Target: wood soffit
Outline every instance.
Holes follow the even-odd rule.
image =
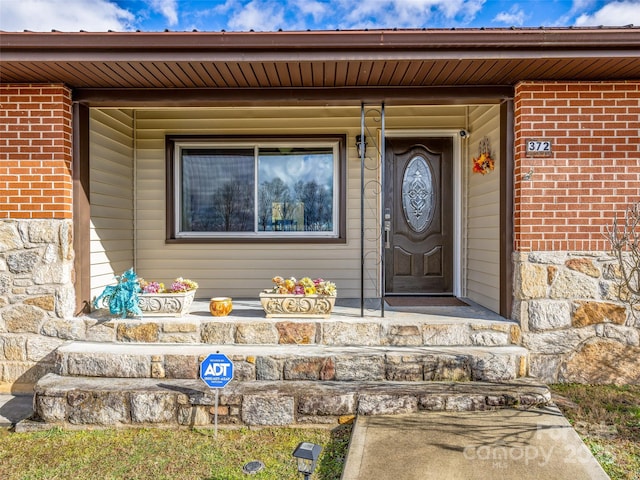
[[[107,96],[108,90],[117,89],[132,97],[142,89],[177,89],[183,91],[202,89],[215,102],[217,94],[247,92],[257,100],[269,89],[274,99],[303,100],[321,96],[379,100],[396,96],[430,96],[422,90],[435,87],[511,87],[523,80],[640,80],[640,27],[616,28],[486,29],[275,32],[192,32],[66,33],[0,32],[0,83],[63,83],[74,89],[87,90],[78,97]],[[182,92],[182,98],[186,101],[190,94]]]

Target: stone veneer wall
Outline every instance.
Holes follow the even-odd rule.
[[[640,383],[640,318],[632,316],[625,305],[617,299],[617,262],[604,252],[531,252],[515,254],[515,296],[514,315],[520,322],[522,330],[522,344],[530,351],[530,374],[549,382],[614,383]]]
[[[640,81],[602,82],[522,82],[516,86],[514,102],[515,137],[514,178],[514,300],[513,317],[520,321],[523,332],[523,345],[529,349],[531,357],[531,373],[548,382],[619,383],[640,383],[639,320],[633,318],[615,294],[616,264],[605,254],[609,246],[602,230],[630,205],[640,201]],[[528,157],[525,152],[526,139],[544,138],[551,141],[553,152],[550,157]]]
[[[63,320],[73,318],[75,303],[75,294],[72,282],[73,260],[72,235],[72,225],[70,220],[2,220],[0,224],[0,383],[33,384],[40,377],[52,369],[53,365],[52,351],[60,345],[65,338],[72,338],[73,323],[83,323]]]

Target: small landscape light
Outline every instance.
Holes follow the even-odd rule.
[[[293,457],[297,458],[297,467],[299,472],[303,474],[305,480],[309,480],[310,476],[314,472],[322,447],[319,445],[308,442],[301,442],[296,448],[293,453]]]
[[[265,466],[263,462],[259,461],[253,461],[249,462],[243,466],[243,473],[248,474],[255,474],[261,471]]]

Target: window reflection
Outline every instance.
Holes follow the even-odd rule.
[[[285,148],[283,149],[260,149],[258,160],[258,208],[258,231],[333,231],[333,187],[334,167],[333,150],[329,148]]]
[[[254,156],[253,149],[183,149],[182,154],[182,215],[181,230],[196,232],[245,232],[254,230]]]

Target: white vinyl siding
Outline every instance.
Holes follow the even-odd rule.
[[[131,111],[119,110],[103,110],[91,109],[90,126],[90,188],[91,222],[90,240],[91,244],[91,297],[93,298],[101,293],[105,285],[114,284],[114,276],[121,273],[134,265],[134,247],[133,234],[134,230],[133,145],[133,116]]]
[[[355,136],[360,134],[360,107],[298,107],[153,109],[130,111],[115,109],[91,109],[91,255],[92,295],[96,295],[119,274],[134,265],[139,276],[167,283],[179,275],[199,282],[198,298],[221,295],[255,299],[259,291],[269,286],[274,275],[320,277],[337,282],[340,298],[358,298],[360,294],[360,161],[355,148]],[[165,135],[300,135],[347,134],[347,158],[346,243],[329,244],[321,243],[172,243],[166,241],[166,220]],[[500,174],[499,105],[489,106],[400,106],[386,108],[385,126],[387,132],[470,129],[471,137],[462,149],[461,198],[463,204],[461,277],[462,291],[465,296],[494,311],[499,309],[499,178]],[[375,135],[379,135],[379,123],[370,122],[374,129],[368,133],[368,168],[366,172],[365,242],[367,255],[365,265],[365,297],[374,297],[380,294],[377,255],[379,248],[379,196],[374,194],[379,172],[375,168]],[[489,138],[497,168],[485,176],[471,173],[471,158],[477,156],[478,143],[485,135]]]
[[[165,283],[178,276],[191,278],[200,284],[199,297],[223,295],[251,298],[256,298],[259,291],[270,286],[273,275],[321,277],[336,282],[341,298],[359,298],[360,291],[360,162],[355,149],[355,136],[360,133],[360,107],[280,107],[275,108],[239,108],[140,110],[136,112],[136,181],[137,201],[136,262],[139,275]],[[165,242],[165,135],[262,135],[347,134],[347,244],[280,244],[276,243],[256,244],[225,243],[173,244]],[[457,128],[464,125],[466,107],[398,107],[387,109],[386,128],[404,129]],[[374,198],[367,201],[367,248],[374,251],[379,213],[375,210],[379,199]],[[377,295],[376,261],[371,261],[365,276],[366,297]],[[366,181],[377,179],[376,170],[368,170]]]
[[[466,204],[466,297],[494,311],[499,311],[500,295],[500,172],[501,165],[500,138],[500,108],[496,105],[469,108],[469,125],[470,137],[468,141],[468,151],[463,161],[463,168],[468,176]],[[479,143],[484,137],[488,137],[491,148],[491,156],[495,161],[495,169],[485,175],[472,172],[472,159],[478,157]]]
[[[359,239],[359,163],[350,160],[347,165],[348,196],[347,201],[347,244],[241,244],[237,243],[165,244],[165,134],[250,135],[294,135],[298,134],[347,133],[349,137],[347,141],[348,156],[352,159],[356,156],[353,138],[359,131],[359,108],[316,109],[312,108],[283,108],[261,109],[224,108],[220,109],[160,110],[141,111],[137,112],[137,176],[138,204],[137,258],[138,272],[146,278],[166,282],[180,275],[196,280],[200,285],[198,296],[228,295],[238,297],[257,298],[259,291],[270,286],[274,275],[322,277],[337,282],[340,296],[358,297],[360,260]]]

